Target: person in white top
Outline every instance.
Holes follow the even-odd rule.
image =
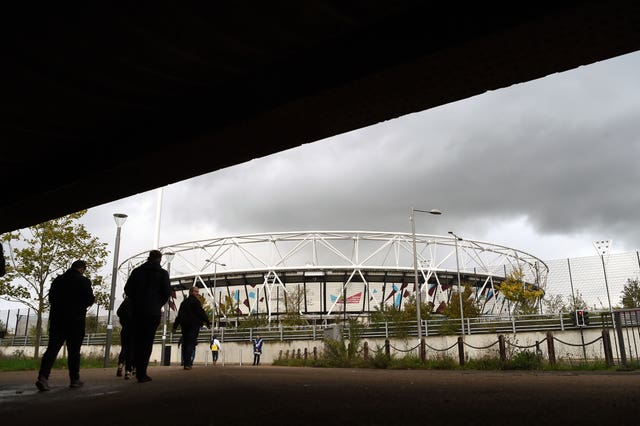
[[[213,365],[217,364],[219,352],[221,351],[221,344],[220,342],[215,335],[211,337],[210,343],[210,347],[212,355],[212,359]]]

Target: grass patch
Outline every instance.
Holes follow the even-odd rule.
[[[0,353],[0,371],[39,371],[41,359],[35,359],[30,356],[26,356],[21,350],[17,350],[11,355],[7,355]],[[95,368],[104,368],[104,360],[103,355],[97,354],[81,355],[80,369]],[[53,369],[67,369],[67,358],[59,356],[53,364]],[[117,359],[114,358],[109,360],[109,367],[117,367]]]
[[[329,346],[317,359],[282,358],[274,361],[272,365],[281,366],[306,367],[363,368],[386,369],[425,370],[463,370],[496,371],[503,370],[578,371],[626,371],[640,368],[639,361],[628,362],[626,369],[616,366],[608,366],[603,359],[587,360],[559,360],[556,364],[552,365],[534,352],[526,350],[515,354],[509,360],[503,361],[498,357],[486,357],[468,360],[461,367],[457,358],[446,354],[442,354],[432,358],[427,358],[424,362],[418,357],[414,355],[408,355],[401,357],[392,356],[387,358],[383,350],[377,349],[369,352],[369,356],[365,359],[361,353],[348,353],[347,347],[335,341],[333,346]]]

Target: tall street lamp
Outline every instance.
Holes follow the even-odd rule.
[[[167,325],[169,313],[169,306],[168,302],[164,305],[163,326],[162,340],[161,359],[161,365],[164,366],[166,362],[165,350],[166,346],[167,329]],[[176,254],[172,252],[168,252],[163,254],[164,259],[165,258],[167,266],[167,271],[170,279],[170,274],[171,262]]]
[[[610,315],[613,329],[616,330],[616,325],[615,321],[614,314],[611,302],[607,276],[607,272],[605,264],[604,256],[609,254],[610,248],[611,250],[612,240],[603,240],[599,241],[594,241],[593,244],[601,259],[603,270],[604,278],[608,301]],[[616,334],[614,331],[614,343],[616,350],[616,355],[618,352],[618,346]],[[575,312],[572,314],[575,315]]]
[[[215,296],[216,292],[217,272],[217,266],[226,266],[226,264],[211,260],[207,260],[208,263],[210,263],[214,264],[214,272],[213,293],[212,316],[212,324],[211,333],[213,336],[213,331],[215,327],[215,317],[216,305]]]
[[[461,285],[460,272],[458,250],[458,241],[462,241],[462,238],[461,238],[451,231],[447,232],[455,238],[456,265],[457,271],[458,290],[459,296],[460,311],[461,319],[461,329],[462,337],[464,338],[465,331],[464,324],[464,313],[463,308],[462,289]]]
[[[111,342],[113,330],[113,312],[114,308],[117,273],[120,240],[121,228],[128,216],[125,214],[117,213],[113,215],[117,228],[115,244],[114,256],[110,294],[108,316],[106,340],[104,358],[104,367],[107,368],[109,363]]]
[[[419,212],[428,213],[434,215],[441,215],[442,213],[440,210],[434,209],[428,211],[411,208],[410,219],[412,226],[413,261],[414,271],[414,284],[416,291],[416,314],[417,318],[418,340],[421,341],[422,335],[421,312],[421,289],[418,278],[417,257],[415,223],[415,212]]]

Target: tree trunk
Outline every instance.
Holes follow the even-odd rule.
[[[34,350],[34,359],[38,359],[39,358],[39,354],[40,342],[42,334],[42,307],[39,307],[37,314],[36,331],[35,335]]]

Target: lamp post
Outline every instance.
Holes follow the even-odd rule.
[[[410,219],[412,226],[413,261],[414,271],[414,285],[416,289],[416,312],[417,320],[418,340],[421,341],[422,336],[421,313],[421,289],[418,278],[417,257],[415,223],[415,212],[419,212],[428,213],[434,215],[441,215],[442,213],[440,210],[434,209],[428,211],[411,208]]]
[[[613,310],[611,302],[607,276],[607,272],[605,264],[604,256],[609,254],[610,249],[612,244],[612,240],[603,240],[599,241],[594,241],[593,244],[601,259],[605,284],[607,295],[610,315],[613,329],[616,330],[616,324]],[[616,349],[616,355],[618,355],[618,346],[616,334],[614,331],[614,345]]]
[[[215,296],[216,292],[217,272],[217,267],[218,265],[222,266],[226,266],[226,264],[211,260],[207,260],[207,262],[212,263],[213,263],[214,267],[214,273],[213,292],[212,317],[212,321],[211,334],[213,337],[213,331],[215,327],[215,315],[216,305]]]
[[[168,302],[164,304],[163,325],[162,341],[161,358],[161,365],[164,366],[166,361],[165,351],[166,345],[167,329],[167,325],[169,313],[169,307]],[[164,258],[166,259],[167,267],[167,271],[170,279],[170,272],[171,262],[175,255],[176,254],[172,252],[168,252],[163,254]]]
[[[464,328],[464,313],[463,308],[462,289],[461,285],[460,272],[458,250],[458,241],[463,239],[459,237],[451,231],[447,232],[455,238],[456,265],[457,273],[458,288],[460,309],[461,321],[461,329],[462,337],[464,338],[465,331]]]
[[[104,367],[107,368],[110,356],[110,351],[113,328],[113,314],[115,298],[115,293],[117,277],[118,260],[119,252],[121,228],[128,216],[126,214],[116,213],[113,217],[117,227],[112,275],[109,304],[107,329],[104,358]]]

